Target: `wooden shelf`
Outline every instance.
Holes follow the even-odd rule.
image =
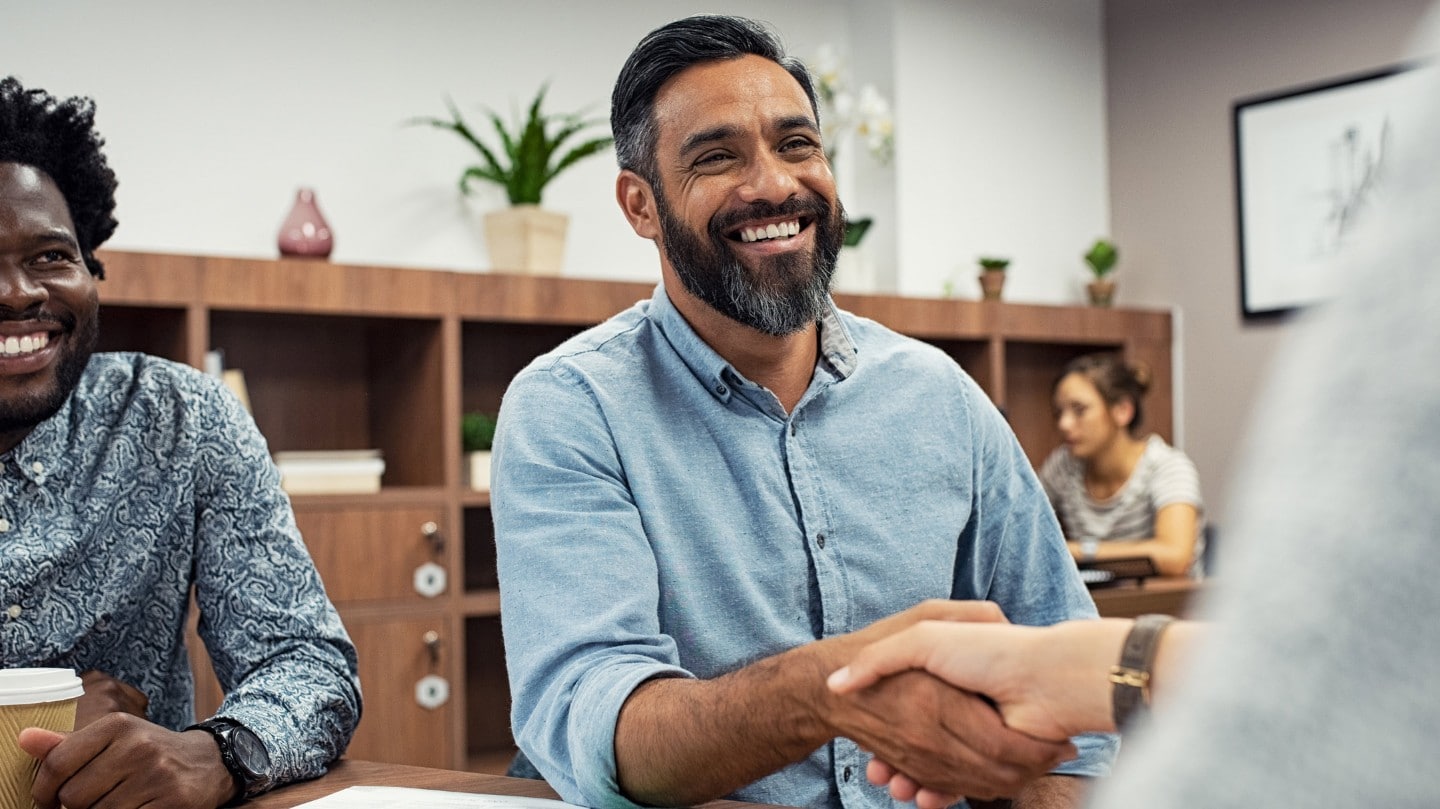
[[[255,417],[272,450],[381,448],[387,465],[379,494],[293,496],[297,522],[360,652],[366,708],[350,757],[455,769],[502,772],[513,754],[489,493],[466,489],[461,478],[460,414],[472,410],[497,411],[507,384],[533,358],[570,336],[653,294],[655,284],[341,265],[324,261],[259,259],[102,251],[108,278],[101,283],[101,350],[141,350],[200,367],[211,348],[224,348],[227,365],[244,370]],[[940,347],[969,372],[1005,413],[1032,462],[1038,463],[1060,440],[1051,422],[1050,385],[1067,360],[1090,351],[1115,350],[1149,365],[1155,378],[1146,405],[1148,427],[1171,439],[1171,316],[1168,312],[836,294],[840,306]],[[436,710],[415,705],[415,682],[426,675],[442,675],[453,687],[450,701]],[[203,660],[196,659],[199,710],[218,704],[219,694]],[[428,596],[415,586],[433,584],[431,564],[445,571],[444,588]]]

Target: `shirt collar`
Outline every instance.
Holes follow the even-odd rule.
[[[42,485],[60,469],[59,459],[63,457],[64,449],[69,442],[71,414],[74,397],[73,391],[55,414],[38,424],[8,455],[21,476],[38,486]]]
[[[737,386],[754,384],[747,380],[697,334],[669,298],[662,283],[657,285],[649,309],[649,314],[684,362],[716,398],[726,402]],[[843,323],[832,299],[827,304],[818,321],[820,357],[841,379],[846,378],[854,372],[859,351]]]

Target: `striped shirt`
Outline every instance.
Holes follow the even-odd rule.
[[[1084,486],[1084,465],[1063,446],[1053,451],[1041,467],[1039,476],[1067,538],[1075,542],[1093,538],[1102,541],[1139,540],[1153,538],[1157,511],[1178,502],[1192,504],[1202,517],[1197,526],[1195,557],[1197,565],[1203,551],[1200,526],[1203,522],[1203,508],[1196,467],[1183,452],[1170,446],[1159,436],[1151,435],[1136,468],[1122,487],[1110,498],[1098,499],[1090,495]]]

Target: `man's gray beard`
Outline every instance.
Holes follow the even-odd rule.
[[[792,253],[768,258],[764,280],[755,276],[736,258],[723,234],[726,225],[712,220],[708,234],[710,245],[674,216],[661,193],[656,192],[656,203],[662,231],[662,246],[686,291],[729,318],[768,335],[781,336],[797,333],[817,321],[829,305],[829,289],[843,236],[843,228],[834,224],[836,219],[843,223],[843,209],[834,216],[828,205],[804,207],[803,213],[813,218],[816,234],[814,254]],[[802,211],[788,211],[785,206],[771,206],[775,213],[756,213],[756,218]]]

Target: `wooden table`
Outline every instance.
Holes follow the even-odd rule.
[[[292,784],[246,802],[245,806],[254,809],[287,809],[325,796],[350,786],[386,786],[420,788],[449,791],[558,799],[558,795],[543,781],[467,772],[435,769],[348,759],[343,759],[331,765],[329,773],[320,779]],[[730,801],[714,801],[703,805],[712,809],[740,809],[762,805]]]
[[[1166,578],[1157,577],[1144,580],[1142,584],[1127,583],[1114,586],[1094,589],[1090,591],[1101,617],[1134,617],[1149,613],[1155,613],[1182,616],[1194,597],[1204,589],[1204,582],[1186,578]]]

